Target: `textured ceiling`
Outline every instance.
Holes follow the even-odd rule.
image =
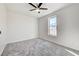
[[[44,7],[48,8],[48,10],[42,11],[41,12],[39,15],[38,12],[34,11],[30,11],[28,10],[35,8],[33,7],[27,3],[9,3],[7,4],[6,5],[8,10],[11,11],[12,11],[25,14],[33,17],[37,17],[36,18],[44,16],[55,11],[64,7],[71,4],[66,3],[42,3],[44,4],[40,7]],[[34,4],[36,4],[35,2]]]

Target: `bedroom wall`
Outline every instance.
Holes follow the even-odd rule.
[[[2,33],[0,35],[0,56],[5,46],[6,42],[6,38],[7,38],[6,34],[7,28],[6,22],[7,18],[7,12],[5,7],[4,4],[0,4],[0,30]]]
[[[0,4],[0,29],[2,32],[2,34],[0,34],[0,55],[1,55],[4,48],[6,44],[10,43],[15,42],[26,40],[36,38],[38,37],[38,20],[36,18],[28,16],[28,15],[23,14],[8,10],[6,6],[6,4]]]
[[[8,28],[7,35],[7,41],[8,43],[20,41],[26,40],[34,38],[37,38],[38,36],[38,22],[37,24],[38,20],[37,19],[24,14],[19,13],[12,11],[8,11],[8,17],[7,24]]]
[[[69,6],[55,12],[40,18],[39,19],[39,32],[40,38],[42,38],[46,40],[48,40],[55,43],[68,47],[78,50],[79,50],[79,4],[74,4],[70,6]],[[54,15],[57,15],[58,29],[57,28],[58,33],[57,37],[49,36],[48,35],[48,18]]]

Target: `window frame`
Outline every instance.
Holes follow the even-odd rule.
[[[54,16],[50,16],[48,19],[48,35],[50,35],[54,37],[57,37],[58,32],[57,31],[57,15],[52,15]],[[56,35],[50,34],[50,19],[54,17],[56,17]]]

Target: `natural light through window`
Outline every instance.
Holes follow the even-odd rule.
[[[54,16],[48,19],[48,35],[57,36],[57,18],[58,17]]]

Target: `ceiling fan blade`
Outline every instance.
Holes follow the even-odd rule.
[[[36,6],[31,3],[29,3],[30,5],[36,8],[38,8]]]
[[[46,8],[38,8],[41,10],[49,10]]]
[[[29,11],[33,11],[37,9],[32,9]]]
[[[42,4],[43,3],[39,3],[38,8],[40,8]]]

